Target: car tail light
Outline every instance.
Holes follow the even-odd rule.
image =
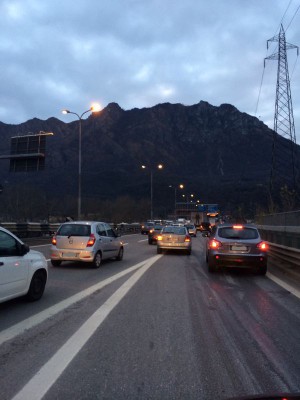
[[[163,238],[163,236],[162,235],[158,235],[157,237],[157,241],[161,241]]]
[[[153,233],[154,231],[155,230],[151,229],[150,228],[149,233]]]
[[[91,234],[87,243],[86,247],[92,247],[94,244],[96,240],[95,235],[93,234]]]
[[[268,249],[268,245],[267,243],[262,241],[263,242],[261,242],[257,244],[257,248],[258,248],[262,251],[267,251]]]
[[[52,245],[56,246],[57,243],[56,236],[53,236],[52,241]]]
[[[244,228],[243,225],[233,225],[233,229],[243,229]]]
[[[191,237],[188,235],[186,235],[184,241],[185,242],[190,242],[191,241]]]
[[[214,239],[209,242],[209,247],[212,249],[217,249],[221,247],[222,246],[221,242],[218,241]]]

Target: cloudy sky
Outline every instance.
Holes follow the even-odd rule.
[[[152,106],[165,102],[193,105],[202,100],[216,106],[229,102],[241,111],[258,117],[273,129],[277,61],[267,61],[264,69],[264,59],[278,50],[273,43],[267,51],[266,41],[278,34],[281,21],[285,29],[287,42],[300,46],[300,0],[87,0],[0,0],[0,63],[1,67],[0,121],[9,124],[18,124],[32,118],[46,119],[54,116],[66,122],[73,120],[70,115],[61,115],[61,109],[67,108],[80,114],[90,107],[91,102],[98,101],[104,107],[111,102],[116,102],[125,110]],[[300,63],[295,48],[288,51],[288,57],[296,132],[300,143]]]

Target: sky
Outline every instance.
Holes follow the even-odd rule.
[[[193,105],[202,100],[216,106],[226,103],[232,104],[240,111],[256,116],[272,129],[274,120],[277,72],[277,60],[267,60],[264,68],[264,59],[278,51],[275,42],[267,49],[267,40],[278,34],[281,22],[285,30],[286,42],[300,46],[300,0],[88,0],[0,0],[1,23],[0,28],[0,121],[9,124],[18,124],[33,118],[44,120],[54,116],[68,123],[77,116],[60,113],[65,108],[80,114],[89,109],[92,102],[98,102],[104,107],[115,101],[125,110],[147,107],[166,102]],[[300,143],[300,64],[296,49],[289,49],[288,59],[297,143]]]

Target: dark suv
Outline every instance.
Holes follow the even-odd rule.
[[[220,267],[240,267],[238,268],[249,267],[254,268],[259,274],[264,275],[267,271],[267,255],[268,245],[261,238],[257,228],[253,225],[249,224],[221,224],[213,227],[211,233],[206,232],[201,235],[208,237],[206,248],[206,260],[208,264],[208,271],[211,272],[216,271]]]
[[[147,222],[141,225],[141,234],[148,234],[150,230],[154,225],[154,222]]]

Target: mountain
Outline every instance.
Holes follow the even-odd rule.
[[[185,189],[176,193],[178,202],[182,194],[195,194],[201,203],[219,203],[224,211],[242,209],[247,214],[254,214],[258,208],[267,208],[274,132],[257,118],[241,112],[228,103],[217,107],[201,100],[198,104],[187,106],[180,104],[163,103],[150,108],[123,110],[117,103],[111,103],[98,114],[94,114],[82,121],[82,209],[86,212],[95,212],[104,205],[113,204],[121,197],[131,199],[137,206],[150,200],[150,168],[153,172],[153,192],[156,214],[166,214],[174,210],[174,192],[168,187],[184,183]],[[11,218],[13,207],[28,213],[34,208],[40,208],[43,214],[71,214],[76,212],[78,176],[78,144],[79,120],[67,123],[52,117],[45,121],[35,118],[19,125],[0,124],[0,155],[10,153],[10,137],[49,130],[55,135],[47,137],[45,171],[9,173],[9,160],[1,160],[0,181],[4,190],[0,197],[3,218]],[[273,177],[283,176],[288,186],[292,185],[291,166],[291,150],[290,141],[276,134],[276,161],[281,160]],[[164,167],[160,172],[156,168],[157,163],[163,163]],[[149,169],[141,170],[142,163]]]

